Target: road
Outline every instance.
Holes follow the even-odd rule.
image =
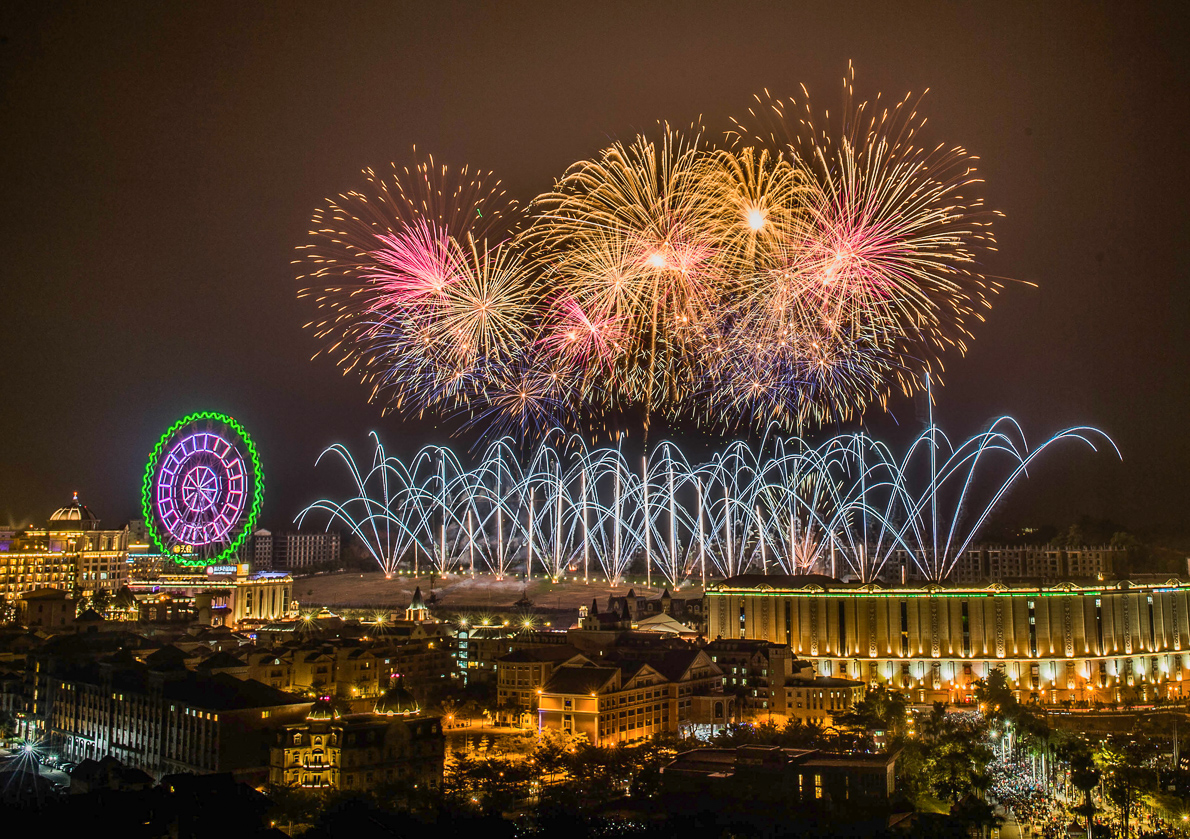
[[[997,815],[1001,816],[1004,820],[1000,827],[1000,839],[1026,839],[1026,835],[1017,821],[1014,816],[1010,815],[1001,807],[997,806],[995,811]]]

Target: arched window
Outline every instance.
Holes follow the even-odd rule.
[[[314,737],[313,740],[313,745],[316,746],[321,746],[322,744],[322,738],[320,737]]]
[[[299,747],[302,743],[302,737],[301,733],[294,733],[294,745]]]

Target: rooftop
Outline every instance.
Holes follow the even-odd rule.
[[[555,645],[528,647],[516,650],[501,657],[498,661],[504,663],[526,663],[563,661],[579,654],[578,650],[570,645]]]
[[[58,528],[77,530],[91,530],[98,529],[99,520],[90,509],[81,503],[76,492],[71,503],[55,511],[49,518],[51,529]]]
[[[541,690],[546,693],[569,694],[591,694],[597,692],[615,678],[620,669],[613,667],[604,667],[591,664],[585,664],[580,666],[566,666],[556,669]]]
[[[309,704],[308,700],[275,689],[255,680],[242,680],[226,674],[207,675],[195,673],[188,673],[180,679],[165,682],[163,692],[165,699],[183,703],[206,710],[217,711],[230,711],[247,709]]]

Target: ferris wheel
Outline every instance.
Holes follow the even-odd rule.
[[[147,528],[157,548],[184,565],[208,565],[232,561],[258,520],[263,498],[263,477],[255,445],[241,425],[229,416],[212,412],[190,414],[172,425],[155,446],[146,469],[142,491],[142,509]]]

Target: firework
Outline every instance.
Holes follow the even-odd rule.
[[[899,391],[911,395],[929,373],[936,379],[946,350],[964,351],[998,286],[978,272],[980,254],[994,248],[990,217],[974,193],[979,185],[972,156],[960,147],[925,147],[918,140],[923,121],[909,96],[892,106],[855,102],[850,70],[838,126],[800,100],[760,97],[719,147],[697,127],[683,133],[663,124],[656,135],[615,144],[568,168],[551,191],[533,199],[526,224],[490,175],[449,171],[429,161],[383,178],[368,170],[366,190],[340,196],[320,210],[299,262],[320,317],[310,324],[327,352],[371,387],[370,397],[390,411],[457,415],[488,438],[507,433],[527,442],[560,423],[572,430],[607,428],[606,418],[631,408],[644,417],[689,417],[712,426],[761,428],[772,422],[791,431],[855,417]]]
[[[371,470],[360,469],[343,446],[332,446],[325,454],[341,458],[351,473],[356,495],[344,501],[321,500],[302,512],[299,522],[315,512],[361,537],[387,574],[429,562],[442,574],[486,570],[500,578],[513,573],[598,576],[617,584],[633,565],[649,580],[655,573],[670,585],[746,573],[822,573],[869,582],[885,576],[889,561],[903,554],[924,579],[945,580],[1005,495],[1035,468],[1041,455],[1064,440],[1119,453],[1108,436],[1087,426],[1068,429],[1031,449],[1016,421],[1004,416],[981,433],[955,445],[932,422],[900,457],[865,434],[841,434],[813,446],[802,440],[767,437],[755,448],[737,441],[703,463],[692,464],[677,445],[664,441],[642,460],[630,460],[618,446],[592,449],[558,429],[550,429],[523,461],[506,438],[490,445],[469,469],[446,447],[428,446],[407,462],[386,455],[377,438]],[[507,415],[535,423],[537,406],[507,405]]]

